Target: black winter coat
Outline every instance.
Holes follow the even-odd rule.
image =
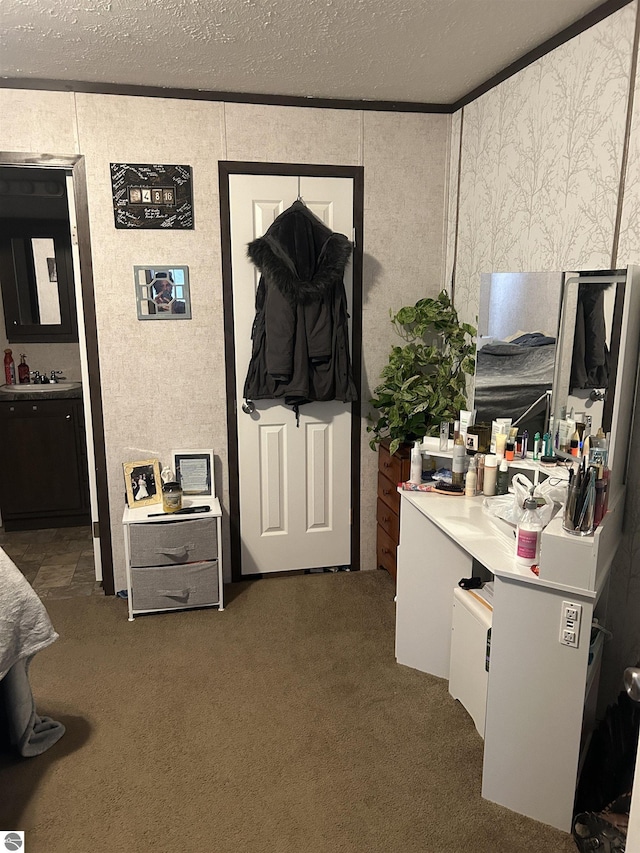
[[[248,257],[262,273],[256,295],[256,313],[252,331],[252,355],[244,387],[244,397],[250,399],[283,399],[285,403],[296,407],[305,402],[337,399],[347,402],[357,399],[349,353],[346,298],[343,280],[344,270],[351,254],[351,245],[345,236],[331,231],[301,201],[296,201],[291,207],[279,215],[264,235],[248,244]]]

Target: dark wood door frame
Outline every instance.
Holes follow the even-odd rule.
[[[237,410],[232,279],[230,210],[229,197],[229,175],[236,174],[339,178],[351,178],[354,182],[353,205],[353,217],[355,232],[355,243],[353,255],[352,344],[353,375],[359,397],[352,405],[351,436],[351,570],[360,569],[360,511],[359,507],[360,485],[361,405],[362,302],[364,167],[227,161],[219,161],[219,188],[220,194],[224,321],[229,475],[229,512],[230,520],[232,581],[244,580],[241,574],[240,509],[239,484],[239,454],[236,415]]]
[[[95,467],[100,553],[104,592],[108,595],[115,595],[112,545],[104,431],[97,329],[87,193],[85,161],[83,156],[62,156],[47,154],[29,154],[17,152],[0,152],[0,165],[22,167],[50,167],[70,173],[73,180],[78,247],[80,262],[82,300],[91,407],[93,446]]]

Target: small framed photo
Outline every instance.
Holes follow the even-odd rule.
[[[148,459],[141,461],[123,463],[127,500],[129,508],[142,507],[160,503],[162,499],[162,483],[160,475],[159,459]]]
[[[215,497],[213,458],[213,450],[173,450],[172,455],[176,480],[180,483],[184,496]]]

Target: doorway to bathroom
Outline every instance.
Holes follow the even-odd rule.
[[[15,449],[13,460],[27,455],[26,440],[33,452],[23,478],[10,477],[21,497],[4,492],[0,509],[7,517],[0,545],[25,566],[25,576],[33,582],[38,575],[45,594],[50,589],[75,586],[80,595],[99,584],[106,595],[114,593],[113,570],[96,325],[84,163],[84,158],[0,153],[0,221],[4,220],[0,250],[4,320],[0,336],[16,357],[25,352],[29,365],[31,383],[6,389],[2,405],[9,422],[3,424],[2,433],[5,449]],[[60,467],[63,443],[71,464]],[[45,383],[41,377],[59,379],[59,383]],[[43,475],[43,487],[38,489],[37,480]],[[38,233],[28,234],[30,222]]]

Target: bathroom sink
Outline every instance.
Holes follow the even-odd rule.
[[[75,390],[81,388],[81,382],[77,381],[61,381],[56,383],[40,384],[27,384],[5,385],[0,386],[0,391],[12,393],[27,394],[54,393]]]

